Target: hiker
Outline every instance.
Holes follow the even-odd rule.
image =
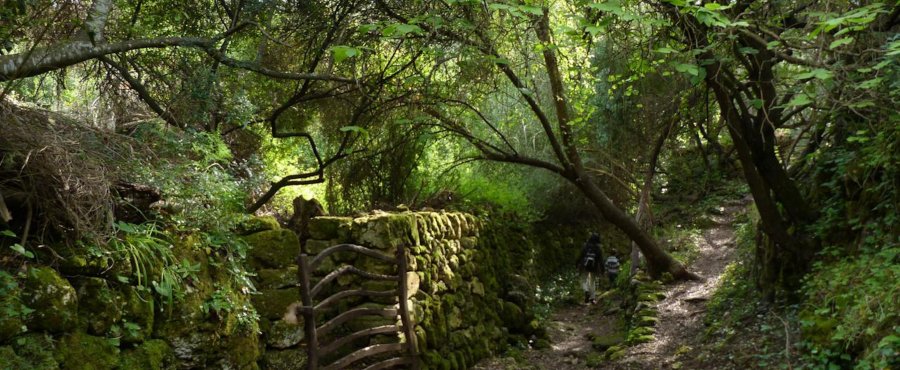
[[[615,284],[615,282],[619,273],[620,263],[616,256],[611,256],[606,259],[605,266],[606,274],[609,279],[611,289]]]
[[[597,233],[592,233],[582,249],[579,257],[576,262],[576,268],[581,274],[582,288],[585,293],[584,302],[585,304],[589,303],[596,304],[595,276],[601,272],[603,266],[601,262],[602,255],[600,245],[601,239]]]

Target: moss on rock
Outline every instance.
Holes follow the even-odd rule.
[[[18,359],[11,360],[16,362],[16,366],[11,367],[11,369],[59,369],[59,365],[54,355],[56,346],[53,340],[49,335],[42,333],[28,333],[13,340],[11,344]],[[0,366],[0,370],[9,368]]]
[[[168,343],[163,340],[157,339],[153,339],[145,342],[135,348],[123,351],[120,357],[120,369],[151,369],[155,370],[164,368],[168,364],[172,362],[173,356],[172,350]]]
[[[597,336],[592,339],[592,347],[600,351],[604,351],[611,347],[621,345],[625,340],[623,333],[614,333],[612,334]]]
[[[24,304],[34,309],[28,321],[28,326],[33,329],[56,333],[66,332],[74,328],[77,321],[78,304],[75,289],[53,269],[48,267],[32,267],[27,271],[22,295]]]
[[[257,288],[265,290],[272,289],[279,289],[291,287],[295,287],[299,283],[297,266],[291,266],[281,269],[264,269],[257,271]]]
[[[303,322],[301,321],[297,324],[292,324],[283,320],[279,320],[272,323],[268,330],[266,332],[266,343],[268,347],[280,349],[287,349],[295,346],[305,337]]]
[[[280,319],[285,313],[287,308],[290,304],[299,300],[299,292],[295,289],[276,289],[272,290],[263,290],[259,294],[252,296],[253,305],[260,316],[271,320]]]
[[[126,322],[134,324],[138,326],[136,330],[133,328],[125,328],[121,338],[124,343],[138,343],[149,337],[152,333],[154,325],[154,301],[149,294],[142,295],[132,286],[125,286],[120,289],[120,296],[123,303],[122,318]]]
[[[66,370],[98,370],[115,369],[119,364],[119,350],[115,342],[108,338],[98,337],[77,332],[64,336],[57,344],[56,358],[60,364],[60,368]]]
[[[312,239],[326,240],[337,239],[342,242],[349,241],[351,234],[351,228],[353,223],[353,219],[345,217],[338,217],[323,216],[313,218],[308,222],[309,234]]]
[[[118,294],[111,288],[105,279],[90,277],[77,280],[77,289],[79,317],[87,324],[87,329],[90,334],[102,336],[106,334],[112,325],[119,321],[122,315],[122,300]]]
[[[266,351],[263,357],[263,363],[266,369],[271,370],[305,370],[306,368],[307,356],[304,350],[297,349],[292,349],[288,350],[284,350]]]
[[[21,292],[17,281],[13,276],[6,273],[0,273],[0,314],[0,343],[4,343],[9,339],[25,331],[25,319],[30,309],[24,306],[21,301]]]
[[[267,230],[243,237],[250,247],[251,263],[259,269],[266,268],[284,268],[293,265],[296,257],[299,253],[300,249],[300,244],[297,235],[292,231],[284,229],[277,230]]]
[[[248,235],[264,231],[275,230],[281,229],[280,225],[275,217],[271,216],[252,216],[239,223],[235,229],[235,232],[240,235]]]

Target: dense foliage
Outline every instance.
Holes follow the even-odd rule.
[[[4,251],[0,263],[11,271],[32,261],[49,264],[63,256],[127,259],[136,281],[121,280],[172,303],[199,272],[197,252],[209,257],[228,278],[227,286],[204,298],[203,307],[253,330],[256,314],[236,292],[253,292],[245,267],[246,246],[233,237],[247,213],[271,213],[287,221],[295,197],[317,198],[334,215],[379,209],[447,208],[514,218],[520,222],[609,223],[617,228],[611,240],[632,239],[651,275],[690,278],[691,234],[670,221],[678,216],[697,220],[696,212],[650,207],[655,199],[707,209],[720,199],[709,195],[727,179],[742,178],[740,189],[751,193],[758,216],[742,228],[749,261],[731,270],[754,285],[726,286],[723,294],[776,304],[802,329],[801,349],[812,366],[884,368],[895,366],[899,341],[897,287],[900,244],[900,112],[900,6],[890,1],[503,0],[499,1],[306,0],[302,1],[31,0],[0,3],[0,110],[0,229]],[[4,295],[1,308],[12,318],[30,314],[14,297]],[[0,293],[17,289],[15,274],[0,271]],[[150,196],[154,201],[138,205],[135,196]],[[712,310],[735,308],[717,301]]]

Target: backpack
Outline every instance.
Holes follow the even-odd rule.
[[[606,268],[608,273],[618,273],[619,271],[620,264],[618,259],[614,256],[610,256],[606,261]]]
[[[587,251],[584,257],[583,262],[583,266],[585,270],[594,270],[596,266],[596,255],[594,251]]]

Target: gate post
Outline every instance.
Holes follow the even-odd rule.
[[[406,253],[406,247],[400,246],[397,251],[397,256],[399,284],[399,300],[398,300],[402,325],[404,329],[404,333],[407,343],[407,355],[413,357],[412,369],[416,370],[419,369],[419,364],[417,350],[417,339],[415,333],[414,327],[411,326],[411,322],[408,304],[407,258]]]
[[[315,313],[310,292],[310,275],[308,259],[308,254],[302,253],[298,259],[298,273],[300,280],[300,292],[302,304],[301,308],[304,319],[304,323],[308,354],[307,365],[307,370],[318,370],[318,341],[316,332]]]

